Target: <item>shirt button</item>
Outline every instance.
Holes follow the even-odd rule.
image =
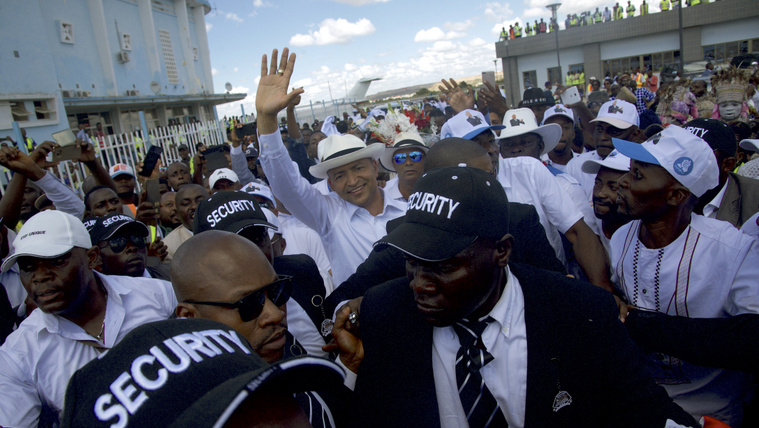
[[[645,289],[643,289],[642,292],[643,294],[647,294],[647,290]]]

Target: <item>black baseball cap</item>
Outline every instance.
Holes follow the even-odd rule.
[[[259,156],[259,152],[251,144],[244,152],[246,158],[258,157]]]
[[[546,97],[544,90],[537,88],[529,88],[524,91],[523,95],[522,100],[517,107],[523,107],[546,106],[550,106],[556,103],[552,101],[549,101]]]
[[[713,150],[719,150],[732,156],[734,156],[737,150],[736,135],[732,128],[726,123],[722,121],[714,119],[698,118],[690,121],[684,124],[683,128],[706,141]]]
[[[85,227],[88,229],[93,245],[109,239],[119,231],[130,231],[139,236],[146,237],[150,235],[150,231],[146,225],[126,215],[119,213],[112,213],[106,216],[96,218],[91,224],[90,219],[85,219]],[[90,222],[92,227],[86,227]]]
[[[453,257],[470,245],[479,237],[499,239],[508,233],[509,211],[508,199],[502,186],[493,176],[480,169],[467,167],[463,164],[459,166],[435,169],[422,176],[416,183],[408,200],[408,207],[403,223],[375,244],[375,250],[390,245],[418,259],[428,261],[440,261]]]
[[[266,217],[254,196],[242,191],[219,191],[199,204],[193,222],[193,232],[197,234],[209,230],[222,230],[237,234],[250,226],[262,226],[273,229],[277,228],[267,221]]]
[[[91,427],[120,425],[137,427],[150,426],[174,427],[223,425],[245,399],[254,392],[260,390],[294,393],[339,386],[344,381],[344,373],[338,365],[326,359],[304,356],[268,364],[257,355],[248,342],[229,326],[207,319],[175,319],[146,324],[135,329],[113,348],[99,358],[92,361],[76,372],[70,379],[66,393],[61,427]]]

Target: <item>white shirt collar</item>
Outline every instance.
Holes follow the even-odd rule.
[[[728,183],[726,182],[723,186],[719,193],[715,197],[715,198],[706,205],[703,210],[703,216],[708,217],[715,218],[720,206],[725,195]]]

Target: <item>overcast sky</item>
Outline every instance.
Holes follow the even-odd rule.
[[[292,81],[293,86],[304,86],[303,102],[342,98],[359,78],[376,76],[384,79],[372,83],[368,93],[437,81],[443,78],[473,76],[485,71],[495,70],[495,45],[501,28],[518,21],[521,25],[542,18],[547,21],[551,14],[544,6],[556,0],[518,0],[507,2],[481,2],[464,0],[210,0],[213,10],[206,15],[215,93],[222,93],[227,82],[233,85],[233,91],[250,94],[243,102],[246,113],[253,112],[256,87],[259,78],[261,56],[275,48],[288,47],[297,54],[296,68]],[[559,19],[562,25],[567,13],[578,13],[615,4],[600,0],[572,0],[559,8]],[[218,106],[218,115],[240,115],[240,106],[240,102]],[[659,10],[652,3],[649,11]]]

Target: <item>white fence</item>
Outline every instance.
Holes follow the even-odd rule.
[[[146,139],[141,131],[117,135],[108,135],[104,137],[93,137],[92,142],[97,145],[98,159],[106,169],[117,163],[127,164],[137,172],[136,164],[143,159],[149,147],[149,143],[163,148],[161,159],[164,168],[176,161],[181,160],[178,151],[178,146],[184,144],[188,146],[192,157],[196,152],[195,144],[202,143],[207,146],[222,144],[226,142],[225,121],[210,121],[205,123],[201,122],[152,129]],[[86,169],[78,162],[66,161],[48,169],[82,197],[81,184],[86,176]],[[4,193],[7,184],[12,176],[10,171],[4,170],[5,179],[0,189]]]

